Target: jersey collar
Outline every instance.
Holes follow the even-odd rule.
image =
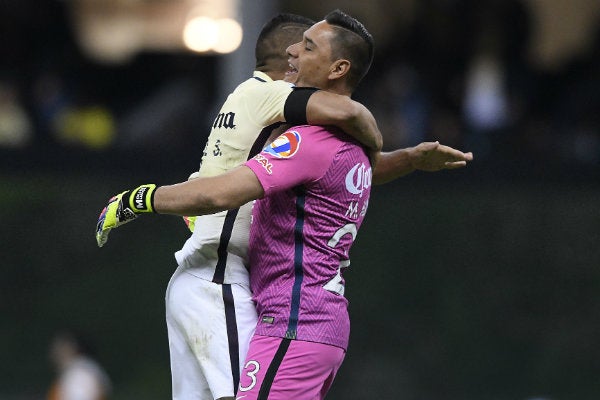
[[[272,79],[266,74],[260,71],[254,71],[253,76],[253,77],[261,79],[265,81],[272,81]]]

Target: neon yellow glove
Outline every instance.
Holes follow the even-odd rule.
[[[183,218],[184,222],[190,231],[191,232],[193,233],[195,228],[196,216],[185,216],[181,218]]]
[[[145,184],[131,191],[125,191],[113,197],[109,200],[108,204],[102,211],[99,217],[96,229],[96,238],[98,246],[101,247],[107,242],[109,233],[112,229],[120,226],[137,218],[139,213],[150,213],[154,212],[153,205],[153,196],[157,186],[154,184]]]

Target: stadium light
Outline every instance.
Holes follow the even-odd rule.
[[[242,28],[238,22],[230,18],[218,19],[214,19],[206,17],[195,17],[187,22],[183,30],[183,41],[186,47],[192,51],[201,52],[214,51],[220,53],[229,53],[235,51],[241,43],[242,39]]]
[[[68,2],[73,20],[74,28],[78,41],[88,56],[100,62],[117,63],[126,62],[139,52],[147,50],[156,51],[179,51],[184,50],[202,53],[218,53],[223,54],[233,52],[242,44],[242,26],[234,19],[238,12],[241,0],[159,0],[155,1],[109,0],[73,0]]]
[[[219,30],[220,35],[214,47],[215,51],[222,54],[234,52],[240,45],[242,41],[243,33],[242,27],[240,25],[237,21],[229,18],[227,18],[218,20]]]
[[[214,19],[206,17],[195,17],[186,23],[183,30],[183,39],[185,46],[191,50],[198,52],[205,52],[211,50],[217,42],[219,38],[219,25]]]

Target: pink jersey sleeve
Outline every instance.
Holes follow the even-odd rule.
[[[277,138],[260,153],[245,163],[256,174],[266,194],[292,188],[298,185],[316,181],[326,172],[341,143],[330,131],[318,126],[311,126],[305,125],[291,128]]]

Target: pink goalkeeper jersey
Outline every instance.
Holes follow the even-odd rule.
[[[367,211],[371,182],[371,166],[363,148],[347,135],[331,127],[299,126],[290,129],[259,154],[245,164],[255,172],[265,191],[265,197],[254,204],[249,247],[250,281],[259,316],[256,334],[323,343],[347,349],[350,325],[344,289],[343,269],[349,265],[349,251]]]

